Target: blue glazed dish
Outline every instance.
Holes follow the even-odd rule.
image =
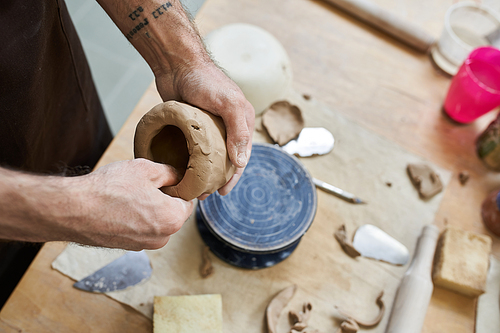
[[[253,269],[270,267],[287,258],[295,249],[313,221],[317,206],[316,189],[308,172],[296,157],[288,154],[275,145],[254,143],[252,154],[244,173],[235,188],[226,196],[221,196],[217,193],[212,194],[205,200],[199,202],[196,213],[197,224],[202,239],[219,258],[238,267]]]

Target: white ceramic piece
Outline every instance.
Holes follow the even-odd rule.
[[[290,60],[284,48],[276,38],[264,29],[250,24],[237,23],[224,26],[208,34],[205,39],[206,46],[215,61],[240,88],[254,108],[257,115],[261,113],[274,102],[283,99],[291,85],[292,79],[292,72]]]
[[[469,1],[461,1],[450,7],[445,14],[444,27],[439,40],[431,49],[431,56],[437,66],[450,75],[455,75],[465,59],[471,51],[477,47],[485,45],[492,45],[497,46],[497,35],[500,28],[500,15],[490,8],[486,6]]]
[[[297,140],[292,140],[282,147],[283,150],[290,154],[302,157],[307,157],[315,155],[323,155],[328,153],[334,148],[334,137],[327,129],[320,127],[316,128],[303,128]]]
[[[375,259],[398,265],[403,265],[407,263],[409,259],[409,251],[404,245],[374,225],[367,224],[358,228],[354,236],[353,243],[354,248],[364,257],[372,258]]]

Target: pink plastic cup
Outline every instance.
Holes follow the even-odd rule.
[[[489,46],[477,48],[470,53],[451,82],[444,104],[444,111],[454,120],[461,123],[469,123],[486,113],[500,106],[500,50]]]

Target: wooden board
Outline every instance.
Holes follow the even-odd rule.
[[[490,191],[500,187],[500,179],[497,173],[489,172],[475,156],[474,140],[495,115],[491,114],[470,125],[458,126],[442,115],[441,107],[450,79],[434,69],[428,57],[417,53],[322,2],[305,0],[273,1],[255,0],[249,1],[209,0],[196,18],[203,33],[222,25],[235,22],[245,22],[259,25],[273,34],[282,42],[292,61],[294,74],[294,87],[296,91],[309,94],[354,121],[453,172],[453,178],[446,191],[435,221],[442,228],[446,223],[471,231],[488,234],[481,222],[479,208],[482,201]],[[102,295],[86,294],[73,289],[71,280],[50,269],[50,264],[65,246],[59,243],[50,243],[44,247],[11,297],[0,313],[0,332],[51,332],[55,331],[74,332],[151,332],[151,322],[142,315]],[[423,332],[473,332],[475,301],[438,288],[434,292]],[[453,1],[374,0],[377,4],[423,28],[437,37],[442,29],[444,14]],[[151,86],[99,164],[132,157],[132,138],[135,125],[142,114],[160,100]],[[456,176],[461,170],[468,170],[472,176],[467,186],[461,186]],[[490,234],[494,238],[493,253],[500,256],[500,240]]]
[[[204,246],[192,216],[177,234],[173,236],[165,248],[155,251],[148,251],[154,269],[152,278],[147,282],[125,291],[108,293],[109,296],[133,307],[151,317],[154,296],[186,294],[222,294],[224,306],[224,332],[234,332],[244,326],[247,332],[258,333],[263,329],[257,324],[262,321],[266,306],[272,296],[291,284],[296,284],[299,288],[290,305],[292,309],[299,310],[303,302],[311,302],[315,311],[310,324],[324,332],[336,327],[330,322],[340,314],[332,306],[336,304],[366,320],[376,316],[378,309],[375,305],[376,298],[383,289],[385,305],[390,309],[400,279],[407,267],[399,267],[363,258],[353,259],[346,255],[335,240],[332,233],[344,223],[351,235],[357,227],[367,223],[377,225],[407,246],[412,254],[423,225],[432,223],[442,197],[442,193],[426,202],[420,200],[406,173],[406,164],[426,162],[419,157],[409,153],[397,145],[353,123],[314,99],[307,101],[292,91],[286,99],[303,110],[306,127],[324,126],[333,133],[337,141],[334,151],[326,155],[299,159],[313,176],[347,189],[368,201],[368,205],[352,205],[322,191],[318,191],[318,208],[312,225],[292,255],[281,263],[273,267],[254,271],[234,267],[214,258],[214,275],[207,279],[202,279],[198,272],[201,261],[201,252]],[[58,265],[58,269],[72,277],[78,279],[86,275],[70,275],[75,267],[89,271],[87,258],[97,250],[90,248],[80,248],[78,252],[64,253],[64,265]],[[450,173],[433,166],[445,186],[449,182]],[[280,322],[280,333],[289,330],[287,315]],[[266,142],[266,135],[255,132],[253,142]],[[372,332],[384,332],[388,316]],[[245,304],[244,309],[239,306],[243,299]]]

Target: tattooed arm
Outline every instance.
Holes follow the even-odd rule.
[[[224,74],[211,60],[195,27],[189,19],[180,2],[176,0],[97,0],[127,38],[149,64],[155,76],[158,90],[164,101],[173,99],[183,101],[222,117],[227,128],[227,147],[231,161],[239,168],[236,175],[220,190],[221,194],[226,194],[234,187],[246,164],[250,155],[252,134],[254,123],[254,110],[237,85]]]

